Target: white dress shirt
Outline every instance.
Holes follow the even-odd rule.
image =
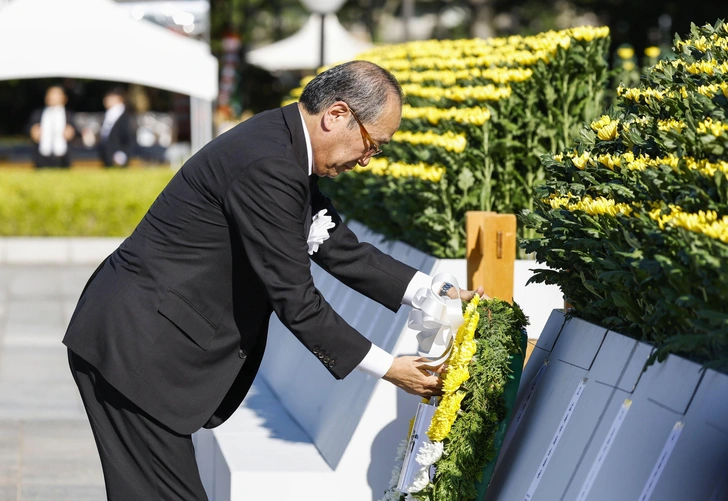
[[[360,370],[377,378],[382,378],[390,368],[394,360],[393,356],[384,350],[372,343],[370,350],[357,367]],[[432,277],[421,272],[417,271],[407,287],[404,295],[401,304],[411,306],[416,292],[422,288],[428,288],[432,283]],[[313,164],[312,147],[309,134],[302,113],[301,118],[306,142],[308,161],[308,171],[309,177],[313,172]]]
[[[41,116],[39,149],[41,156],[64,156],[67,152],[67,143],[64,135],[66,127],[66,115],[65,106],[48,106],[44,108]]]

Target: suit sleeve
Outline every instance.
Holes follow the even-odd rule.
[[[122,131],[122,135],[120,141],[121,150],[128,155],[129,157],[136,143],[132,117],[129,113],[124,113],[121,118],[124,120],[123,125]]]
[[[224,198],[224,211],[236,229],[250,264],[263,283],[267,294],[279,319],[302,343],[307,349],[315,354],[334,377],[341,379],[357,367],[371,347],[371,343],[336,314],[313,284],[304,229],[309,190],[308,179],[299,166],[286,159],[269,159],[249,165],[231,184]]]
[[[317,264],[348,286],[395,312],[399,309],[408,286],[417,270],[389,256],[370,244],[360,242],[356,236],[344,223],[329,199],[320,192],[316,184],[312,189],[312,205],[314,214],[325,208],[336,226],[330,232],[329,239],[322,244],[312,258]]]

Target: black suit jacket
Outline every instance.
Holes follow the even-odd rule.
[[[128,165],[132,150],[136,142],[133,128],[131,115],[126,111],[119,117],[112,127],[107,137],[99,139],[98,149],[100,157],[105,166],[114,166],[113,154],[120,151],[126,155],[126,161],[123,165]]]
[[[97,368],[108,381],[141,408],[177,432],[190,433],[202,426],[213,427],[223,422],[238,408],[257,371],[264,351],[269,318],[272,311],[324,365],[335,378],[343,378],[360,363],[372,344],[335,313],[313,284],[306,242],[312,214],[326,207],[337,225],[312,259],[349,286],[396,312],[407,287],[416,270],[358,241],[318,189],[315,176],[309,178],[305,140],[299,111],[295,105],[259,114],[209,143],[184,165],[158,197],[131,236],[97,269],[83,292],[64,338],[65,345]]]

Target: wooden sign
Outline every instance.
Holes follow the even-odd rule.
[[[467,287],[471,290],[483,285],[486,295],[513,303],[514,274],[514,267],[516,252],[516,216],[512,214],[499,214],[494,212],[474,211],[468,211],[466,215],[467,249],[466,254],[468,282]]]

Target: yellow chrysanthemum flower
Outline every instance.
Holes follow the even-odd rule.
[[[616,138],[618,134],[617,132],[617,128],[619,121],[615,120],[601,128],[597,133],[598,138],[602,140],[612,140]]]
[[[621,161],[619,156],[614,156],[604,154],[606,155],[600,155],[597,159],[601,164],[607,167],[611,170],[614,170],[615,167],[621,167]]]
[[[464,151],[467,144],[467,140],[464,133],[455,133],[451,131],[447,131],[442,134],[438,134],[432,131],[419,132],[399,131],[393,135],[393,141],[402,142],[406,142],[415,145],[424,145],[440,147],[453,152],[460,153]]]
[[[572,163],[579,169],[583,171],[588,164],[590,159],[590,153],[586,150],[582,155],[578,156],[575,155],[571,157]]]
[[[431,441],[441,441],[445,439],[449,433],[452,426],[457,416],[462,401],[465,396],[465,392],[457,392],[450,394],[445,394],[442,398],[433,417],[429,428],[427,434]]]
[[[650,217],[657,222],[661,229],[665,229],[666,225],[681,227],[689,231],[700,233],[728,244],[728,216],[719,217],[717,213],[711,210],[707,211],[700,210],[698,213],[686,213],[679,206],[670,205],[670,214],[663,214],[659,208],[654,210],[649,213]]]
[[[728,124],[721,122],[713,121],[711,117],[707,117],[704,121],[699,123],[697,127],[697,132],[700,134],[709,134],[717,137],[721,136],[724,132],[728,131]]]
[[[644,52],[646,56],[652,58],[658,58],[661,52],[660,48],[655,46],[650,46],[645,49]]]
[[[634,55],[634,49],[631,47],[622,47],[617,50],[617,55],[622,59],[629,59],[633,57]]]

